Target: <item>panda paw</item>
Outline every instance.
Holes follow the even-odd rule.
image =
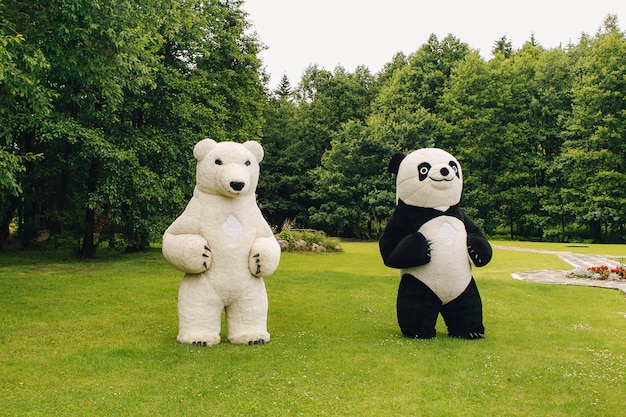
[[[468,246],[468,252],[471,260],[473,264],[477,266],[481,266],[483,263],[482,258],[481,260],[480,254],[472,245]]]
[[[468,236],[467,246],[468,250],[468,254],[471,261],[475,266],[480,267],[487,265],[490,261],[492,256],[492,252],[491,247],[485,239]]]
[[[457,338],[469,340],[473,340],[484,339],[485,337],[484,333],[476,332],[468,332],[470,333],[460,334],[450,334],[450,337],[455,338]]]

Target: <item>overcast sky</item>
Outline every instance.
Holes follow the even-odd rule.
[[[478,49],[484,58],[490,59],[493,44],[505,34],[515,49],[520,48],[532,35],[546,49],[577,42],[583,32],[592,35],[599,29],[608,13],[617,15],[619,28],[623,31],[626,27],[626,0],[529,0],[510,2],[499,0],[449,0],[445,1],[395,0],[245,0],[244,8],[255,32],[268,49],[260,55],[271,78],[269,87],[274,89],[285,73],[293,86],[297,85],[305,68],[312,63],[331,71],[339,64],[351,73],[359,65],[365,65],[373,73],[380,71],[396,52],[413,53],[434,33],[440,40],[450,33],[474,49]]]

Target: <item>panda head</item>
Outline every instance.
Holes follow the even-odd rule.
[[[411,206],[444,209],[459,203],[462,191],[462,174],[461,167],[457,159],[444,150],[436,148],[423,148],[406,155],[399,153],[395,154],[389,164],[389,172],[396,174],[396,198]]]

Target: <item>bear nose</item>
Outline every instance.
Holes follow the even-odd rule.
[[[450,175],[448,174],[450,173],[448,168],[444,167],[440,169],[440,171],[441,175],[445,177],[446,176]]]
[[[238,182],[234,181],[229,183],[232,189],[236,191],[240,191],[244,188],[245,184],[244,182]]]

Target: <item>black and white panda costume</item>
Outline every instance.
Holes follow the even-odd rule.
[[[468,339],[479,339],[484,337],[481,298],[472,275],[471,264],[479,267],[487,264],[492,258],[492,249],[483,233],[460,208],[463,179],[460,163],[446,151],[435,148],[418,149],[406,156],[400,153],[394,155],[389,164],[389,172],[397,174],[396,183],[397,206],[384,231],[379,243],[381,255],[386,266],[400,269],[401,280],[397,298],[397,316],[401,332],[408,337],[426,339],[435,337],[437,316],[441,313],[450,336]]]

